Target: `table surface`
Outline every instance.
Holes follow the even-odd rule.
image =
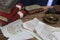
[[[43,18],[45,14],[45,12],[49,8],[48,6],[43,6],[44,9],[45,11],[36,14],[28,15],[23,18],[22,21],[25,22],[30,20],[36,17],[37,19],[39,19],[40,21],[45,22],[43,21]],[[59,22],[57,24],[48,24],[49,25],[53,26],[53,27],[60,27],[59,23],[60,24],[60,15],[58,14],[55,15],[58,16],[59,19]],[[0,30],[0,40],[7,40],[8,38],[5,38]],[[36,38],[33,38],[28,40],[37,40]],[[46,24],[47,24],[47,23]]]

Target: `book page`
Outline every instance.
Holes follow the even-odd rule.
[[[42,21],[40,21],[37,18],[35,18],[31,20],[24,23],[23,23],[23,26],[26,29],[30,30],[30,31],[34,31],[34,30],[37,32],[35,35],[37,35],[39,37],[43,38],[41,40],[43,39],[43,40],[56,40],[56,37],[52,34],[54,31],[57,31],[57,29],[55,27],[53,27],[44,23]],[[38,35],[39,35],[39,36]]]
[[[45,40],[58,40],[56,38],[52,33],[56,31],[60,31],[58,30],[54,27],[46,24],[40,21],[36,28],[36,30],[39,35],[40,36]]]
[[[9,24],[2,27],[1,26],[1,30],[4,36],[7,37],[8,37],[19,34],[21,31],[22,33],[22,28],[21,27],[23,26],[21,26],[23,22],[19,19],[20,20],[17,20]]]

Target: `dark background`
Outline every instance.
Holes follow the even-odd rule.
[[[57,0],[56,4],[59,5],[60,5],[60,0]]]
[[[26,7],[26,5],[37,4],[42,6],[46,6],[46,5],[48,1],[49,0],[18,0],[25,5]],[[60,0],[53,0],[52,6],[57,5],[55,4],[60,5]]]

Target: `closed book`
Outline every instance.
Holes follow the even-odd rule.
[[[36,4],[33,5],[25,6],[25,9],[28,11],[41,8],[41,6]]]
[[[21,10],[23,8],[23,4],[21,3],[17,3],[12,9],[10,13],[0,12],[1,19],[0,17],[0,19],[4,20],[2,18],[6,19],[7,21],[12,18],[16,13],[17,15],[17,13],[19,10],[19,8],[15,6],[17,5],[21,6]]]
[[[22,18],[27,15],[27,12],[25,10],[21,10],[20,12],[20,16],[18,13],[13,16],[12,18],[7,21],[7,22],[3,20],[0,22],[1,26],[3,26],[15,21],[19,19]],[[22,12],[23,15],[21,15]],[[22,16],[23,17],[21,17],[21,16]],[[1,20],[1,19],[0,18],[0,20]]]
[[[10,8],[12,6],[10,5],[15,6],[12,4],[16,3],[17,3],[18,0],[2,0],[4,1],[0,1],[0,8],[7,9],[5,8]]]
[[[38,8],[40,9],[36,9],[28,11],[27,10],[28,14],[34,14],[44,11],[44,9],[42,8]]]
[[[21,18],[25,17],[27,14],[28,13],[24,10],[21,10],[19,15],[18,12],[16,15],[9,20],[9,23]]]
[[[4,13],[5,12],[0,12],[0,16],[4,17],[4,19],[5,17],[7,21],[13,17],[18,11],[18,8],[14,7],[11,12],[10,14]]]
[[[40,5],[33,4],[35,5],[25,6],[25,10],[29,13],[27,14],[33,14],[38,13],[44,10],[43,7],[42,9]]]
[[[0,5],[0,12],[10,13],[13,7],[16,5],[17,1],[15,1],[12,3],[13,4],[8,7],[10,8],[2,8]]]
[[[4,26],[10,23],[15,21],[21,17],[17,14],[18,15],[15,15],[12,19],[7,22],[2,20],[0,20],[0,26]]]

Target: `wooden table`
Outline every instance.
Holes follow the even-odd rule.
[[[25,16],[22,20],[24,22],[28,21],[36,17],[38,19],[43,22],[43,18],[45,14],[45,11],[50,7],[44,6],[42,7],[46,10],[43,12],[42,12],[35,14]],[[47,24],[55,27],[60,27],[60,15],[56,14],[57,17],[58,15],[59,21],[57,24]],[[8,39],[4,37],[1,31],[0,32],[0,40],[6,40]],[[36,38],[31,38],[33,39],[28,39],[31,40],[36,40]]]

